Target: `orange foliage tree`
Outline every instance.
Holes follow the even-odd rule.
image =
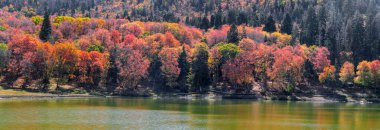
[[[335,76],[336,70],[335,66],[330,65],[324,68],[322,73],[319,74],[319,80],[321,83],[325,83],[329,81],[333,81],[335,80]]]
[[[79,51],[72,43],[66,42],[62,43],[60,43],[54,44],[55,51],[54,56],[55,63],[54,61],[54,63],[56,68],[53,70],[55,70],[55,74],[59,79],[59,81],[57,82],[64,83],[71,80],[75,78],[75,76],[74,74],[76,70],[76,66],[78,61],[78,53]]]
[[[85,85],[85,87],[88,87],[98,85],[106,69],[107,64],[107,60],[106,55],[96,51],[89,52],[81,51],[79,52],[78,53],[78,61],[76,64],[78,72],[78,74],[77,78],[80,84]]]
[[[356,74],[357,74],[354,80],[355,83],[362,86],[368,86],[379,87],[380,81],[380,61],[378,60],[376,60],[371,62],[365,61],[360,62],[358,66],[357,65],[357,70]]]
[[[352,83],[353,83],[353,80],[355,76],[355,67],[352,63],[348,62],[345,62],[341,68],[339,74],[340,79],[339,77],[339,79],[343,84]]]

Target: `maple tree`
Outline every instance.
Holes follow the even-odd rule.
[[[343,83],[345,84],[349,83],[353,83],[353,80],[355,76],[355,67],[352,63],[348,62],[345,62],[341,68],[339,74],[339,78],[340,76],[339,80]]]
[[[118,74],[120,78],[121,84],[122,87],[129,88],[134,88],[139,84],[142,79],[147,77],[148,73],[148,69],[150,62],[150,61],[145,58],[139,51],[130,51],[125,53],[124,53],[120,56],[116,62],[117,67],[120,71]]]
[[[10,72],[17,76],[18,75],[23,75],[21,74],[29,75],[29,78],[30,76],[33,72],[32,71],[31,65],[33,61],[33,58],[35,58],[35,53],[36,53],[39,42],[37,39],[29,35],[16,35],[11,41],[8,45],[8,49],[9,49],[11,54],[8,66],[7,68],[9,72]]]
[[[72,80],[76,77],[75,75],[76,67],[78,60],[78,53],[80,52],[78,48],[76,48],[73,44],[68,42],[63,42],[65,43],[58,43],[54,44],[55,51],[54,52],[54,63],[55,67],[54,72],[57,77],[59,77],[60,83],[64,83],[68,81]]]
[[[215,44],[223,42],[227,42],[227,34],[230,29],[230,27],[228,26],[223,26],[222,28],[217,30],[213,29],[211,29],[205,34],[207,42],[208,45],[211,46]]]
[[[324,68],[322,73],[320,73],[319,78],[319,79],[321,83],[325,83],[329,81],[334,81],[335,79],[335,74],[336,70],[335,66],[330,65]]]
[[[45,90],[48,89],[48,84],[50,83],[50,79],[53,77],[54,61],[54,54],[55,48],[49,43],[40,43],[39,45],[38,43],[37,50],[35,56],[34,62],[36,70],[34,73],[39,76],[36,77],[40,77],[42,78],[43,88],[41,89]]]
[[[76,66],[78,70],[78,74],[77,79],[78,77],[79,82],[87,87],[89,87],[85,85],[89,85],[91,87],[95,86],[99,83],[103,76],[106,69],[107,63],[106,55],[96,51],[87,52],[83,51],[80,51],[78,55],[78,62],[77,60]]]
[[[95,33],[93,34],[96,40],[99,41],[100,45],[105,46],[110,45],[112,41],[111,40],[111,34],[108,30],[104,29],[97,29]]]
[[[319,73],[323,72],[324,69],[329,66],[331,61],[330,62],[329,57],[330,53],[326,47],[318,47],[314,52],[312,55],[310,60],[313,64],[314,65],[314,69]]]
[[[302,72],[303,66],[305,62],[305,59],[301,56],[294,54],[294,48],[290,46],[286,46],[288,47],[277,49],[274,53],[273,51],[274,58],[274,62],[270,70],[266,73],[270,76],[272,80],[281,80],[286,82],[290,85],[294,87],[299,83],[301,82],[302,78]]]
[[[244,58],[246,57],[238,56],[237,57],[228,61],[222,66],[221,70],[224,78],[227,78],[230,83],[240,85],[248,85],[253,82],[253,68],[249,62]]]
[[[113,44],[117,44],[121,42],[121,33],[118,31],[117,30],[113,30],[111,33],[111,42],[112,40]],[[112,43],[111,45],[106,45],[112,47]]]
[[[75,27],[74,23],[73,23],[69,21],[63,21],[63,22],[59,24],[61,25],[59,25],[57,30],[62,34],[62,38],[67,39],[72,39],[75,35],[75,30],[74,25]]]
[[[275,46],[269,46],[262,44],[258,44],[254,50],[257,50],[251,52],[248,57],[252,65],[253,63],[254,65],[254,72],[255,78],[260,79],[262,82],[266,83],[269,78],[267,74],[270,68],[274,61],[273,59],[274,59],[273,53],[276,48]],[[264,85],[266,85],[265,83]]]
[[[176,48],[163,48],[159,54],[158,54],[161,61],[162,65],[160,68],[163,73],[165,76],[167,81],[166,84],[170,87],[174,87],[178,84],[177,83],[176,81],[180,73],[180,70],[178,62],[179,54],[178,49]]]
[[[172,47],[179,47],[180,45],[179,41],[175,38],[173,34],[169,32],[166,32],[165,35],[165,41],[164,39],[165,46]]]
[[[143,30],[141,26],[137,23],[126,23],[128,24],[123,24],[120,28],[120,33],[121,31],[123,35],[132,34],[137,37],[141,35],[143,32]]]
[[[376,60],[371,62],[367,61],[361,61],[357,67],[356,77],[354,78],[354,82],[359,85],[364,86],[371,86],[378,87],[380,79],[379,80],[380,70],[380,61],[378,60]]]

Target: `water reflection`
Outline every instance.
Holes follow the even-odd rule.
[[[144,98],[70,98],[68,99],[6,99],[0,100],[0,129],[108,129],[254,129],[317,129],[335,129],[339,130],[356,129],[380,129],[380,105],[374,104],[361,105],[357,104],[331,103],[280,102],[241,100],[217,100],[213,101],[201,100],[156,99]]]

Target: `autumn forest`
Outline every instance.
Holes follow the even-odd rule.
[[[69,0],[0,0],[0,85],[6,88],[45,92],[63,91],[68,85],[72,90],[105,95],[148,95],[152,93],[203,93],[214,92],[234,94],[248,94],[259,93],[263,95],[277,93],[282,94],[307,93],[320,88],[340,88],[356,90],[373,90],[380,87],[380,2],[376,0]]]

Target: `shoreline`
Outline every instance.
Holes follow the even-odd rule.
[[[30,98],[32,99],[37,98],[86,98],[99,97],[103,97],[101,96],[89,95],[85,95],[69,94],[65,95],[51,94],[46,94],[41,95],[0,95],[0,99],[8,99],[17,98],[15,99],[20,98],[21,100],[21,98],[25,99]]]
[[[39,93],[33,94],[0,94],[0,99],[31,99],[62,98],[136,98],[134,97],[161,99],[171,99],[192,100],[196,99],[215,100],[223,100],[227,99],[242,100],[247,100],[279,101],[290,101],[301,102],[324,103],[358,103],[362,104],[373,103],[380,103],[380,98],[364,98],[352,99],[346,100],[348,99],[337,98],[319,95],[314,95],[310,97],[303,96],[285,95],[268,96],[254,95],[226,95],[204,94],[183,94],[169,93],[161,94],[150,96],[109,96],[105,95],[105,96],[85,94],[61,94]]]

